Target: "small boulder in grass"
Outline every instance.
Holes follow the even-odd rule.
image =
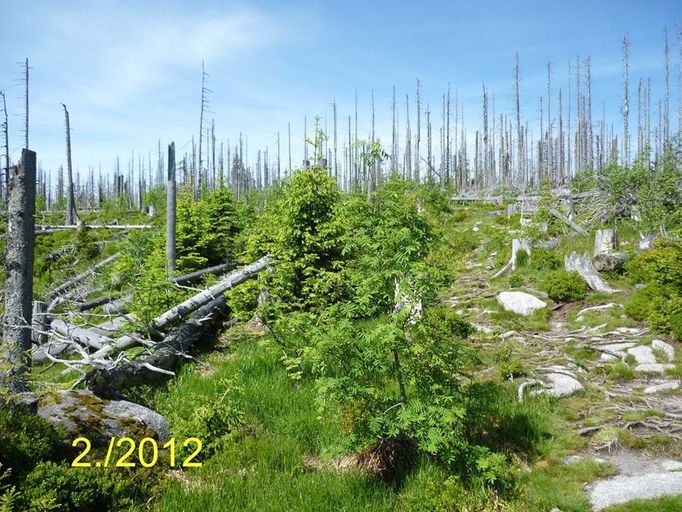
[[[534,311],[547,307],[546,303],[534,296],[524,292],[512,291],[506,291],[500,293],[497,297],[498,303],[506,310],[525,316],[531,315]]]

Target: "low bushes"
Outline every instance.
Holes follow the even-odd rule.
[[[586,295],[588,291],[588,287],[586,283],[577,272],[567,272],[563,270],[556,270],[549,273],[544,283],[543,287],[551,299],[560,302],[569,302],[583,299]]]

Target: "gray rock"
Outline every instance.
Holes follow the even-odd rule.
[[[657,473],[650,473],[634,476],[619,475],[596,483],[589,487],[589,498],[594,511],[599,511],[612,505],[624,503],[638,499],[651,499],[663,496],[682,494],[682,472],[661,472]]]
[[[597,271],[610,271],[620,269],[629,259],[629,255],[622,253],[612,253],[608,254],[599,254],[593,257],[593,265]]]
[[[669,344],[661,340],[655,339],[651,342],[652,349],[662,351],[666,356],[668,363],[674,359],[674,348]]]
[[[583,389],[584,389],[581,383],[575,378],[563,373],[551,373],[544,375],[545,379],[550,386],[550,388],[546,391],[548,395],[555,397],[564,397],[569,396]]]
[[[652,349],[648,346],[640,345],[628,349],[628,353],[632,355],[635,359],[638,364],[643,364],[656,363],[656,359]]]
[[[73,436],[82,435],[86,437],[96,446],[107,445],[111,437],[120,437],[127,436],[137,440],[148,437],[164,442],[170,438],[170,428],[165,418],[147,407],[123,400],[102,400],[89,391],[73,390],[66,391],[51,392],[41,397],[38,403],[38,415],[55,425],[63,428]]]
[[[670,460],[666,461],[663,461],[660,466],[667,471],[673,472],[682,471],[682,461]]]
[[[664,391],[675,390],[680,388],[680,380],[675,381],[663,383],[646,387],[643,391],[646,394],[655,394]]]
[[[530,315],[533,311],[544,308],[548,305],[546,303],[530,294],[516,291],[512,292],[505,291],[500,293],[497,297],[498,304],[501,304],[504,309],[524,316]]]
[[[635,371],[650,373],[662,373],[668,369],[674,369],[675,365],[671,364],[649,363],[644,364],[640,364],[635,367]]]

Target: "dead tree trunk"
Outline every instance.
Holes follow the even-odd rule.
[[[21,164],[10,169],[7,226],[7,245],[5,257],[5,304],[2,347],[0,354],[3,366],[0,370],[3,388],[11,392],[26,390],[26,376],[30,363],[30,358],[27,353],[31,346],[33,270],[35,243],[34,226],[36,180],[36,153],[23,148]]]
[[[572,221],[567,217],[555,209],[550,209],[550,214],[563,222],[573,229],[578,233],[585,236],[590,234],[584,229],[576,223]]]
[[[176,181],[175,176],[176,172],[175,165],[175,145],[173,141],[168,148],[168,164],[167,187],[167,233],[166,244],[167,266],[167,271],[169,275],[175,270],[176,264]]]
[[[114,262],[120,257],[121,253],[116,253],[97,264],[93,267],[65,282],[61,285],[54,289],[48,297],[49,303],[47,311],[53,311],[58,304],[58,299],[68,291],[89,277],[95,275],[96,271],[109,264]]]
[[[595,256],[602,254],[609,254],[618,247],[618,241],[617,232],[613,229],[601,229],[596,231],[595,237],[594,252]]]
[[[120,363],[109,369],[93,369],[86,376],[86,386],[99,396],[110,397],[118,396],[121,391],[138,385],[151,383],[172,374],[171,370],[175,367],[182,355],[186,353],[196,341],[206,336],[207,332],[220,324],[223,319],[227,308],[225,296],[220,296],[197,310],[172,334],[163,341],[155,345],[152,354],[138,361],[128,361]]]
[[[71,146],[70,131],[70,125],[69,114],[66,105],[62,103],[65,115],[66,137],[67,165],[67,172],[68,184],[66,218],[66,225],[73,225],[77,216],[76,212],[72,168]]]
[[[32,324],[33,329],[32,336],[32,341],[36,344],[41,345],[47,342],[47,332],[49,329],[49,321],[46,314],[47,310],[47,303],[40,301],[33,301]]]
[[[240,261],[231,261],[225,263],[179,276],[175,277],[169,277],[168,281],[174,284],[183,285],[189,284],[197,281],[206,275],[219,275],[244,263]]]
[[[592,290],[609,293],[613,293],[619,291],[609,287],[607,283],[599,276],[590,259],[586,252],[582,257],[577,252],[573,251],[570,256],[565,256],[565,267],[566,271],[570,272],[574,271],[578,272]]]
[[[499,277],[511,271],[515,270],[516,266],[516,261],[517,255],[521,250],[525,251],[530,256],[532,249],[532,240],[527,238],[520,239],[512,239],[512,253],[509,262],[496,273],[493,278]]]

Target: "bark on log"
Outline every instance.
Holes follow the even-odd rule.
[[[252,276],[268,267],[273,262],[269,256],[265,256],[255,262],[227,275],[226,277],[207,289],[186,300],[153,320],[151,325],[153,329],[161,330],[168,325],[204,305],[223,293],[246,280]]]
[[[95,308],[109,303],[114,301],[113,297],[109,296],[103,296],[89,301],[83,302],[76,304],[77,309],[81,312],[88,311]]]
[[[47,351],[51,356],[55,357],[65,352],[68,354],[75,352],[73,344],[69,342],[61,341],[51,341],[43,345],[34,348],[32,352],[32,360],[34,364],[41,364],[50,361],[46,354]]]
[[[225,317],[227,308],[225,296],[220,296],[197,310],[173,333],[164,340],[156,345],[152,354],[138,361],[137,360],[121,362],[112,368],[104,369],[97,368],[92,370],[86,375],[85,380],[87,387],[100,397],[119,397],[122,390],[143,384],[149,384],[164,378],[168,377],[182,355],[186,353],[196,341],[207,335],[208,331],[219,324]]]
[[[103,310],[105,314],[112,315],[118,315],[127,312],[128,306],[133,300],[133,295],[125,295],[108,303],[103,306]]]
[[[512,248],[511,257],[508,263],[499,270],[493,277],[494,278],[504,275],[510,271],[515,270],[516,266],[517,253],[522,250],[526,252],[530,256],[532,249],[532,240],[527,238],[523,238],[519,239],[512,239]]]
[[[9,191],[7,213],[7,244],[5,252],[5,306],[3,322],[2,350],[0,352],[2,367],[0,374],[3,389],[13,393],[23,391],[27,388],[26,375],[30,362],[32,311],[33,274],[35,242],[34,233],[34,220],[36,185],[36,153],[27,149],[22,149],[21,165],[9,168]]]
[[[613,229],[600,229],[595,232],[594,255],[595,256],[602,254],[609,254],[617,249],[618,243],[617,231]]]
[[[169,277],[168,281],[174,284],[183,285],[190,284],[197,281],[207,274],[218,275],[238,266],[243,265],[243,261],[232,261],[228,262],[179,276],[175,277]]]
[[[595,291],[599,291],[609,293],[613,293],[619,291],[609,287],[607,283],[599,276],[592,264],[587,252],[581,257],[575,250],[570,256],[565,256],[565,268],[567,272],[577,271],[586,282],[591,289]]]
[[[580,234],[587,236],[589,234],[586,230],[555,209],[550,209],[550,213],[556,218],[560,220],[566,224]]]
[[[173,322],[207,304],[230,289],[245,281],[255,274],[265,269],[273,263],[271,257],[268,255],[247,266],[228,275],[211,287],[190,298],[161,315],[152,321],[151,327],[156,330],[162,331]],[[104,358],[114,352],[134,347],[138,342],[134,337],[125,336],[116,340],[114,344],[105,346],[92,355],[92,359]]]
[[[54,332],[80,344],[81,345],[97,349],[101,349],[105,344],[113,342],[114,340],[105,336],[103,336],[90,330],[65,322],[60,319],[55,319],[51,322],[50,327]]]
[[[120,257],[121,253],[116,253],[97,264],[93,267],[67,281],[52,291],[48,297],[48,301],[51,303],[73,287],[79,284],[89,277],[95,275],[96,271],[115,261]],[[52,309],[48,308],[48,311],[52,311],[55,308],[52,305]]]
[[[42,301],[33,301],[32,326],[33,327],[32,334],[32,341],[37,344],[41,345],[47,342],[47,331],[49,331],[50,323],[47,314],[47,304]]]

